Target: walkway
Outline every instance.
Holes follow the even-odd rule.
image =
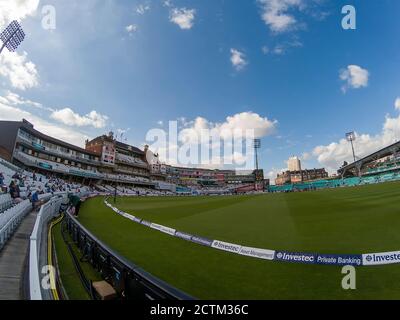
[[[35,222],[37,214],[36,212],[30,212],[25,218],[12,237],[7,243],[0,253],[0,300],[19,300],[27,298],[24,292],[24,280],[25,272],[27,271],[29,247],[30,241],[29,241]]]

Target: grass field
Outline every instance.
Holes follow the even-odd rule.
[[[256,247],[279,250],[326,253],[354,254],[400,250],[400,182],[306,193],[270,194],[257,196],[177,198],[118,198],[116,207],[144,219],[204,237]],[[190,243],[158,232],[132,222],[118,215],[104,205],[101,197],[84,202],[79,219],[85,226],[111,247],[152,274],[198,298],[205,299],[400,299],[400,265],[393,265],[357,268],[357,291],[344,291],[341,286],[341,267],[293,264],[261,260],[237,255]]]
[[[73,263],[72,257],[68,250],[67,246],[63,239],[61,231],[61,223],[58,223],[53,229],[54,244],[56,248],[57,256],[57,260],[60,272],[61,281],[66,292],[69,300],[88,300],[91,298],[84,288],[79,277],[79,275]],[[85,275],[89,280],[96,281],[102,280],[100,275],[94,270],[89,263],[80,261],[81,267]],[[67,240],[72,244],[72,248],[77,257],[81,259],[82,255],[74,244],[67,232],[66,236]]]

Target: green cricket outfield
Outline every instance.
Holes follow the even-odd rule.
[[[400,250],[400,182],[383,184],[300,193],[215,197],[122,197],[117,199],[116,207],[146,220],[196,235],[251,247],[298,252],[309,252],[329,254],[354,254],[395,251]],[[341,285],[343,275],[339,266],[295,264],[262,260],[213,249],[170,236],[131,221],[117,214],[103,203],[103,197],[87,200],[82,206],[79,221],[113,249],[147,271],[174,286],[200,299],[400,299],[400,264],[357,268],[357,290],[344,291]]]

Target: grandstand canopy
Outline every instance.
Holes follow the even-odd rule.
[[[345,166],[341,167],[338,171],[338,174],[342,175],[348,172],[358,168],[362,168],[365,165],[382,158],[388,156],[392,155],[392,154],[400,152],[400,141],[399,141],[376,152]]]

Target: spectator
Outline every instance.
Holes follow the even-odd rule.
[[[75,195],[71,194],[68,195],[68,196],[70,203],[74,209],[73,211],[75,216],[78,217],[79,213],[80,205],[81,205],[81,201],[79,197]]]
[[[39,200],[39,196],[37,191],[33,191],[32,196],[31,194],[31,198],[32,206],[33,210],[37,210],[41,205],[41,201]]]
[[[20,197],[20,184],[18,180],[15,180],[15,184],[14,182],[16,190],[18,197],[19,199]]]
[[[19,172],[15,172],[15,173],[12,177],[12,179],[16,179],[19,180],[20,178],[20,177],[18,173]]]
[[[12,181],[10,184],[9,188],[9,192],[11,196],[11,197],[14,201],[14,202],[18,203],[22,201],[21,197],[20,199],[20,195],[19,186],[14,182],[16,181]]]
[[[16,191],[15,184],[14,180],[12,180],[9,186],[9,192],[12,198],[14,198],[16,194]]]

